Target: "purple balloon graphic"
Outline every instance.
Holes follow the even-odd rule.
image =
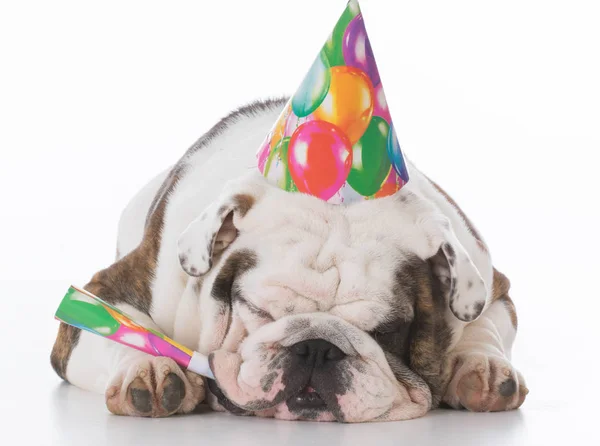
[[[366,31],[363,19],[362,14],[359,14],[350,22],[345,32],[343,40],[343,55],[346,65],[354,67],[366,72],[375,88],[380,82],[380,77],[369,40]]]

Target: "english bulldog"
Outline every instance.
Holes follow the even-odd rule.
[[[166,334],[185,346],[208,355],[215,380],[209,380],[181,369],[172,359],[150,356],[61,323],[51,356],[51,363],[58,376],[78,387],[104,394],[108,411],[120,415],[159,417],[191,412],[204,401],[214,410],[279,419],[354,422],[404,420],[419,417],[442,404],[455,408],[486,412],[517,409],[528,393],[523,377],[511,364],[511,350],[518,323],[506,276],[494,269],[487,245],[467,217],[445,191],[409,162],[410,182],[393,196],[344,205],[330,204],[311,196],[283,191],[269,184],[256,170],[255,152],[285,104],[286,99],[255,102],[230,114],[199,139],[174,166],[157,176],[130,201],[120,219],[116,262],[95,274],[85,288],[134,317],[139,322]]]

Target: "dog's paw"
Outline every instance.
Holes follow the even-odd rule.
[[[476,353],[470,352],[458,356],[453,359],[452,376],[443,401],[455,408],[465,408],[471,411],[480,412],[514,410],[522,405],[529,391],[526,386],[522,376],[506,359],[496,356],[483,353]]]
[[[176,413],[188,413],[194,410],[197,405],[204,400],[205,393],[204,382],[200,376],[188,371],[184,371],[172,359],[164,357],[150,357],[142,356],[132,361],[114,375],[106,389],[105,398],[107,407],[112,414],[121,415],[152,417],[164,417]]]

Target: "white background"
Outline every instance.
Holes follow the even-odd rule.
[[[488,240],[497,267],[510,277],[521,323],[513,360],[527,378],[531,393],[521,411],[510,414],[474,415],[439,411],[419,421],[374,427],[302,424],[207,415],[157,421],[120,419],[106,414],[102,399],[61,385],[49,367],[48,357],[57,325],[51,315],[70,282],[81,284],[114,259],[117,218],[130,197],[156,173],[177,161],[191,143],[228,111],[252,99],[293,93],[343,9],[344,0],[164,1],[0,1],[0,288],[0,329],[5,345],[0,368],[0,424],[10,426],[4,434],[37,435],[38,444],[130,441],[145,433],[179,443],[213,441],[227,429],[227,441],[240,442],[230,431],[238,432],[246,442],[297,441],[306,444],[331,435],[330,443],[404,438],[436,443],[438,434],[448,443],[548,444],[565,440],[581,444],[592,442],[598,396],[599,222],[597,175],[600,143],[600,8],[597,1],[419,1],[363,0],[361,4],[399,138],[405,153],[457,200]]]

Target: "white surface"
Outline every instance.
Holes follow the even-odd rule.
[[[403,150],[451,193],[487,238],[497,266],[510,277],[521,323],[513,359],[526,378],[531,392],[521,411],[497,414],[474,414],[438,410],[416,421],[370,425],[297,423],[209,414],[154,420],[122,418],[108,415],[102,398],[61,384],[50,368],[48,358],[57,324],[51,315],[70,282],[81,285],[114,258],[117,218],[130,196],[155,174],[176,160],[190,144],[229,109],[255,97],[293,91],[343,7],[344,1],[306,0],[302,2],[256,0],[252,2],[124,2],[0,2],[0,187],[2,202],[0,209],[0,334],[5,344],[0,366],[0,421],[3,443],[59,444],[362,444],[593,444],[597,442],[599,346],[598,323],[599,219],[597,173],[600,149],[600,77],[598,3],[593,1],[418,2],[362,0],[363,11]],[[323,12],[313,19],[317,7]]]

